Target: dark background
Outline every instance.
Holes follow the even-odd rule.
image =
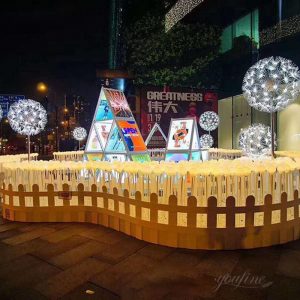
[[[1,32],[0,63],[1,70],[0,77],[0,93],[7,93],[24,94],[28,97],[36,97],[36,84],[41,81],[46,82],[50,90],[55,91],[55,96],[50,97],[52,101],[63,102],[63,95],[72,93],[84,95],[88,98],[93,97],[99,92],[96,87],[95,76],[96,68],[106,68],[108,58],[109,0],[90,0],[86,1],[76,0],[53,1],[13,0],[1,2],[0,23]]]

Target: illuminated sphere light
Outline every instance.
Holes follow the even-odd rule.
[[[81,127],[76,127],[73,131],[73,138],[78,141],[81,141],[85,139],[87,135],[87,130],[86,132],[85,128]]]
[[[201,115],[199,120],[199,124],[201,128],[207,131],[212,131],[216,129],[219,125],[220,119],[219,121],[219,116],[213,111],[207,111]]]
[[[35,135],[41,132],[45,127],[47,123],[47,113],[43,106],[40,103],[30,99],[25,100],[20,100],[12,104],[10,107],[7,117],[10,125],[13,130],[22,135],[31,135],[29,136]]]
[[[248,70],[244,78],[242,89],[247,100],[250,106],[260,111],[271,113],[282,110],[295,100],[299,94],[298,82],[300,79],[300,73],[298,67],[290,60],[280,57],[269,57],[259,61]]]
[[[208,134],[205,134],[200,137],[200,145],[202,149],[207,149],[212,147],[214,142],[213,138],[212,136]]]
[[[239,136],[239,146],[245,155],[252,157],[259,157],[264,156],[271,155],[271,128],[262,124],[254,124],[244,129],[242,129]]]

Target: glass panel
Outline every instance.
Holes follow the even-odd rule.
[[[233,38],[241,36],[247,36],[251,38],[251,14],[249,14],[244,17],[240,19],[233,24]]]
[[[228,149],[232,149],[232,97],[230,97],[225,99],[219,100],[218,105],[218,112],[220,120],[220,123],[218,129],[218,147],[221,148]]]
[[[229,50],[232,49],[232,26],[227,26],[223,31],[221,38],[221,53],[224,53]]]
[[[259,49],[259,12],[257,8],[252,14],[252,39],[254,43],[254,48]]]
[[[243,96],[244,95],[240,95],[233,97],[233,148],[238,150],[239,146],[238,145],[239,135],[242,128],[245,128],[251,125],[251,109],[249,105]]]

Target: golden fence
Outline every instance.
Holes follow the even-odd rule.
[[[54,160],[59,161],[82,161],[83,159],[84,151],[67,151],[65,152],[53,152]]]
[[[149,201],[142,201],[142,194],[138,191],[132,194],[127,190],[119,191],[116,187],[111,190],[104,185],[100,190],[99,186],[92,185],[90,190],[85,190],[83,184],[79,184],[76,190],[69,191],[69,185],[64,184],[61,191],[55,191],[54,186],[49,184],[46,191],[39,191],[38,185],[33,185],[31,192],[26,192],[23,185],[19,185],[18,189],[14,191],[11,185],[3,188],[3,217],[13,221],[36,222],[88,222],[109,227],[145,241],[168,246],[195,249],[230,249],[263,247],[288,242],[299,238],[300,234],[299,209],[300,201],[297,190],[289,201],[286,193],[282,193],[280,203],[274,203],[271,195],[266,195],[261,205],[257,205],[254,196],[247,196],[245,206],[238,206],[235,197],[227,197],[225,207],[217,206],[217,200],[214,196],[207,199],[207,206],[198,205],[196,197],[190,195],[187,200],[187,205],[181,205],[175,195],[170,196],[165,203],[160,203],[158,194],[152,193]]]
[[[3,164],[11,162],[22,162],[28,160],[28,154],[19,154],[15,155],[4,155],[0,156],[0,172],[4,171],[3,170],[2,168]],[[31,153],[30,155],[30,159],[33,160],[37,160],[38,156],[38,154],[36,153]]]
[[[247,159],[173,163],[161,162],[138,163],[134,162],[76,162],[40,161],[4,163],[2,167],[4,172],[3,199],[3,217],[11,220],[34,222],[89,222],[104,225],[149,242],[176,247],[199,249],[227,249],[259,247],[282,243],[299,238],[299,220],[300,158],[279,158],[254,161]]]

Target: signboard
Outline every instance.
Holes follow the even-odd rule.
[[[113,123],[113,120],[109,120],[107,121],[103,121],[95,122],[95,128],[100,141],[103,149],[104,149],[105,145],[106,146],[108,138],[109,138],[109,134]]]
[[[201,159],[199,138],[196,120],[196,118],[184,118],[180,119],[171,119],[165,157],[165,161],[176,161],[174,162],[193,160],[199,160]]]
[[[3,117],[7,117],[7,116],[9,109],[10,105],[15,102],[26,98],[25,97],[24,95],[0,95],[0,105],[2,109],[3,113]]]
[[[188,118],[195,117],[199,133],[204,134],[198,125],[199,117],[204,111],[213,111],[217,112],[218,108],[218,97],[216,93],[212,91],[205,91],[197,89],[179,88],[171,88],[166,91],[158,87],[146,87],[141,90],[141,132],[144,139],[146,139],[149,134],[156,123],[158,123],[166,136],[169,129],[171,118]],[[157,134],[157,138],[152,141],[148,144],[148,148],[163,148],[165,143],[161,135]],[[217,130],[213,134],[215,140],[217,140]]]
[[[169,138],[167,146],[167,149],[171,151],[172,150],[189,150],[190,148],[192,138],[192,131],[194,123],[193,119],[184,119],[180,120],[173,120],[173,121],[170,125],[170,129]]]
[[[131,121],[127,121],[121,120],[123,121],[118,121],[119,128],[120,128],[123,135],[123,137],[128,148],[128,151],[133,152],[140,152],[147,151],[147,149],[144,141],[140,133],[137,125],[135,121],[129,120]]]
[[[116,90],[106,88],[102,88],[89,134],[88,141],[85,153],[85,158],[90,157],[87,155],[98,153],[99,155],[99,159],[124,161],[128,159],[144,162],[150,160],[150,156],[147,152],[147,148],[131,111],[125,96],[123,92]],[[91,157],[95,161],[95,155]]]

